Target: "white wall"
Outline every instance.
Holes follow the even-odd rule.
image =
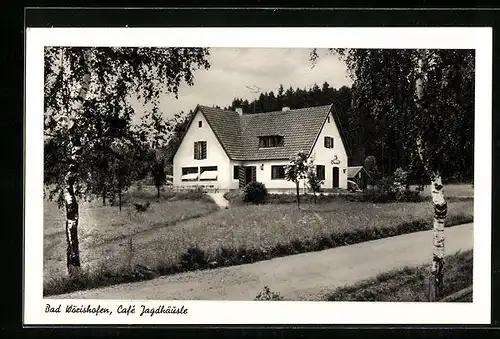
[[[311,155],[314,159],[314,164],[319,165],[325,165],[325,179],[322,188],[329,189],[333,187],[332,185],[333,167],[335,166],[339,167],[340,178],[339,179],[339,187],[346,189],[347,187],[347,173],[348,161],[346,152],[338,129],[334,121],[332,114],[330,112],[330,122],[326,121],[314,146]],[[329,136],[334,138],[334,148],[324,148],[324,137]],[[336,154],[340,163],[336,165],[330,163]]]
[[[272,191],[273,189],[277,190],[281,190],[285,189],[294,190],[295,188],[295,183],[288,181],[285,179],[271,179],[271,166],[278,165],[286,165],[290,162],[287,160],[263,160],[261,161],[253,161],[237,162],[231,161],[231,172],[232,174],[234,164],[235,165],[242,166],[255,166],[256,170],[256,180],[264,184],[268,190]],[[237,189],[239,186],[239,179],[232,179],[231,188],[232,189]],[[303,189],[305,180],[302,180],[299,185],[300,188]],[[261,165],[263,166],[261,170]]]
[[[230,187],[232,176],[232,170],[229,166],[230,161],[226,153],[220,144],[201,112],[198,112],[195,116],[193,121],[174,157],[173,164],[173,174],[174,178],[173,183],[175,187],[188,187],[202,185],[215,185],[221,189],[226,189]],[[181,181],[182,171],[182,167],[204,167],[207,166],[218,166],[218,177],[217,181]],[[200,160],[194,159],[194,141],[207,141],[207,158]],[[199,121],[202,121],[202,128],[198,127]]]
[[[268,189],[295,189],[295,184],[284,179],[271,179],[271,165],[287,165],[289,160],[235,161],[230,160],[211,129],[202,114],[198,111],[174,158],[173,166],[174,176],[174,186],[181,187],[187,187],[201,185],[215,185],[220,189],[237,189],[239,185],[238,179],[233,179],[233,165],[256,166],[256,181],[264,183]],[[330,122],[325,122],[311,154],[314,158],[314,165],[325,165],[325,180],[322,188],[327,189],[332,189],[332,167],[337,166],[340,174],[339,183],[339,188],[347,188],[347,155],[338,130],[330,113]],[[202,167],[205,166],[218,166],[218,181],[181,181],[182,167]],[[193,150],[195,141],[207,141],[207,159],[199,160],[194,159]],[[324,147],[324,136],[334,137],[334,148],[330,149]],[[338,165],[332,165],[331,161],[336,154],[340,161]],[[300,189],[304,188],[305,179],[300,182]],[[202,121],[202,128],[198,127],[198,121]],[[261,171],[261,164],[265,165]]]
[[[325,165],[325,178],[322,188],[329,189],[333,188],[333,167],[339,167],[339,187],[347,190],[347,167],[348,161],[346,152],[338,129],[334,121],[330,112],[330,122],[326,121],[313,148],[311,155],[314,159],[314,165]],[[230,162],[231,181],[230,188],[235,190],[239,185],[239,181],[233,178],[232,173],[234,165],[252,166],[256,166],[256,180],[265,184],[266,188],[271,190],[295,189],[295,183],[282,179],[271,179],[271,166],[276,165],[285,165],[290,162],[287,160],[264,160],[260,161]],[[324,148],[324,139],[325,135],[334,138],[334,148]],[[338,164],[332,164],[331,161],[336,155],[340,163]],[[303,190],[307,180],[301,180],[299,187]],[[261,169],[261,164],[264,167]]]

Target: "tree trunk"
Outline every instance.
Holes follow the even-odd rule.
[[[297,178],[296,183],[296,189],[297,201],[297,205],[299,209],[300,207],[300,194],[299,185],[299,181]]]
[[[160,187],[158,184],[157,189],[157,199],[159,202],[160,198]]]
[[[119,207],[119,211],[123,210],[122,209],[122,197],[121,186],[118,191]]]
[[[433,230],[433,257],[431,273],[432,273],[431,292],[431,302],[442,298],[441,294],[443,278],[444,254],[445,254],[444,241],[445,220],[447,215],[447,203],[444,196],[443,186],[441,176],[439,173],[435,173],[431,181],[431,191],[434,207]]]
[[[433,231],[433,256],[430,281],[429,301],[437,301],[441,297],[440,293],[442,289],[444,260],[444,231],[445,221],[447,214],[447,204],[444,195],[441,174],[440,172],[431,173],[431,193],[434,206]],[[416,92],[417,99],[416,104],[417,108],[421,109],[421,101],[424,96],[425,76],[423,69],[427,61],[427,54],[424,50],[419,57],[417,69]],[[417,150],[426,172],[429,173],[429,168],[426,166],[425,157],[423,153],[422,139],[420,135],[417,139]]]
[[[78,223],[79,217],[78,204],[74,190],[74,184],[78,169],[78,159],[80,155],[81,148],[78,138],[72,138],[71,155],[69,168],[66,177],[66,184],[64,190],[64,194],[66,213],[66,225],[65,223],[67,246],[67,264],[68,274],[72,277],[79,275],[80,269],[79,246],[77,230],[78,230]]]
[[[105,185],[102,192],[102,201],[104,207],[106,204],[106,196],[107,190]]]
[[[68,273],[70,277],[77,277],[81,271],[79,252],[78,229],[79,214],[78,205],[75,194],[74,185],[78,175],[78,170],[82,147],[80,137],[80,132],[78,129],[78,118],[81,114],[86,96],[90,83],[90,74],[88,72],[83,75],[82,80],[81,88],[77,96],[72,103],[69,119],[69,130],[70,157],[68,169],[65,179],[65,184],[64,193],[66,212],[66,223],[65,227],[66,231],[67,247],[67,263]]]

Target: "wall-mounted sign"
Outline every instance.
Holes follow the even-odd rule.
[[[331,159],[331,164],[340,164],[340,160],[339,160],[337,155],[336,154],[332,160]]]

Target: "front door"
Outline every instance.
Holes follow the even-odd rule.
[[[339,186],[339,168],[337,167],[333,167],[332,174],[332,187],[334,188],[338,188]]]
[[[245,168],[245,186],[249,183],[253,181],[256,181],[256,166],[248,166],[246,167]]]
[[[256,166],[246,166],[244,167],[240,167],[239,176],[239,187],[242,188],[246,186],[249,182],[256,181]]]

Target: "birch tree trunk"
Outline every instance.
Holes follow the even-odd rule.
[[[444,256],[444,235],[445,221],[447,214],[447,204],[444,195],[441,173],[435,172],[430,174],[431,178],[431,193],[434,206],[433,229],[433,258],[432,263],[429,296],[430,301],[435,301],[441,297],[440,292],[442,288],[443,278]],[[424,97],[425,75],[423,71],[426,62],[427,54],[424,50],[419,57],[417,71],[418,75],[416,81],[416,94],[417,98],[416,105],[419,110],[421,107],[421,101]],[[421,136],[417,136],[417,147],[420,158],[424,166],[426,172],[429,173],[428,165],[426,167],[425,156],[423,153],[422,140]]]
[[[79,251],[78,232],[79,211],[78,204],[75,193],[74,185],[78,175],[78,169],[82,148],[78,127],[77,119],[80,112],[83,108],[83,104],[90,85],[90,75],[88,67],[86,72],[82,77],[81,84],[81,88],[71,107],[70,126],[69,130],[70,136],[69,145],[70,143],[70,159],[65,181],[64,195],[66,212],[66,221],[67,257],[67,265],[69,277],[75,277],[81,272]]]
[[[435,173],[432,178],[431,182],[432,198],[434,206],[433,233],[433,248],[432,277],[433,282],[431,292],[431,300],[436,300],[441,298],[440,292],[442,288],[443,278],[444,254],[445,254],[444,239],[445,220],[447,215],[447,204],[444,195],[442,179],[439,173]]]

